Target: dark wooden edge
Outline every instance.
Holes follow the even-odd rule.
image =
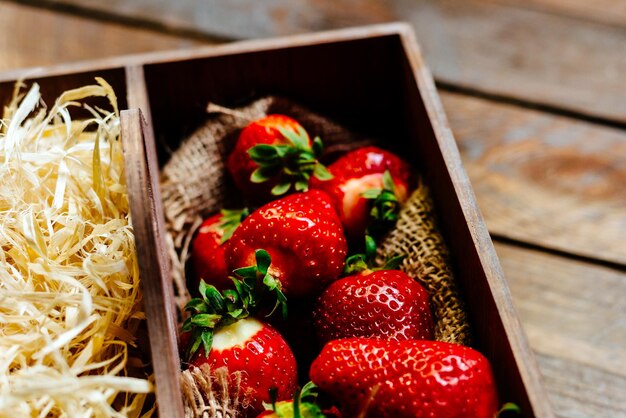
[[[477,204],[476,198],[462,163],[459,151],[451,131],[431,74],[423,62],[421,53],[413,29],[408,25],[400,25],[398,29],[426,109],[453,183],[456,194],[463,203],[461,207],[476,249],[498,311],[504,326],[505,331],[527,393],[534,415],[541,418],[555,417],[544,389],[540,372],[512,302],[510,292],[489,234]]]
[[[125,173],[129,196],[132,221],[135,236],[143,296],[151,349],[152,362],[156,385],[156,392],[159,416],[163,418],[184,418],[180,380],[180,360],[178,354],[174,298],[170,274],[169,258],[165,250],[163,215],[158,178],[158,167],[154,140],[139,109],[121,111],[121,132],[125,161]]]
[[[137,66],[182,60],[235,54],[258,51],[346,41],[372,37],[396,35],[410,28],[409,24],[396,22],[343,29],[257,40],[249,40],[217,45],[187,49],[153,52],[112,57],[99,60],[79,61],[71,63],[40,67],[34,67],[0,72],[0,82],[34,78],[72,73],[77,73],[116,68]]]
[[[137,64],[125,66],[125,70],[127,95],[126,97],[129,109],[140,109],[142,116],[145,120],[144,129],[147,131],[145,137],[150,138],[154,138],[154,129],[152,121],[151,109],[147,90],[143,65]]]

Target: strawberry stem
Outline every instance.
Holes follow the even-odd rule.
[[[261,183],[277,177],[281,180],[273,187],[271,193],[278,196],[287,193],[292,187],[299,192],[307,191],[309,181],[312,176],[322,180],[329,180],[334,176],[317,160],[323,151],[323,145],[321,140],[318,136],[313,140],[312,145],[309,145],[308,133],[299,125],[296,130],[284,127],[277,128],[281,134],[291,144],[261,144],[251,147],[248,151],[250,158],[259,166],[251,175],[250,180],[255,183]]]
[[[270,275],[268,271],[271,264],[271,256],[264,250],[260,249],[255,251],[256,265],[236,269],[231,276],[235,289],[228,289],[221,292],[214,286],[201,281],[199,287],[200,298],[192,298],[185,307],[185,311],[190,312],[190,316],[183,322],[182,332],[191,332],[191,338],[186,350],[186,356],[189,361],[201,346],[202,346],[207,357],[211,349],[214,331],[219,328],[236,322],[258,312],[261,308],[265,307],[268,299],[275,298],[274,306],[268,317],[280,306],[284,319],[287,315],[287,299],[282,291],[280,282]]]

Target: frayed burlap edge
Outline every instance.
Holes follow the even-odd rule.
[[[237,418],[241,410],[247,406],[247,400],[240,393],[241,373],[234,373],[230,376],[227,367],[222,367],[212,371],[208,365],[205,364],[199,367],[193,367],[182,372],[180,376],[183,399],[185,418]]]
[[[411,195],[401,210],[396,226],[385,238],[379,248],[379,254],[381,258],[399,255],[406,255],[400,268],[408,275],[417,279],[425,288],[429,294],[435,322],[435,340],[468,345],[471,341],[471,330],[463,301],[460,297],[457,283],[449,266],[449,256],[447,248],[436,224],[433,205],[428,188],[420,180],[416,189]]]

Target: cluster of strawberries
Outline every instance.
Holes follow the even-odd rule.
[[[240,390],[247,400],[246,417],[494,417],[498,411],[498,399],[490,365],[484,356],[471,348],[435,341],[428,294],[417,281],[396,269],[401,259],[390,259],[383,267],[375,267],[376,241],[395,223],[399,209],[414,185],[410,166],[396,155],[372,146],[349,152],[327,167],[318,162],[323,148],[319,138],[311,139],[299,123],[283,115],[270,115],[244,127],[226,165],[240,192],[260,208],[251,212],[226,210],[205,220],[192,244],[191,267],[200,294],[186,305],[190,316],[184,324],[181,342],[189,368],[207,363],[214,369],[225,366],[232,372],[240,372]],[[312,380],[298,391],[298,370]]]

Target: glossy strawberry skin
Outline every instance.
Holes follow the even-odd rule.
[[[323,391],[329,394],[342,404],[342,412],[349,416],[356,416],[366,408],[365,417],[388,418],[493,418],[498,410],[498,398],[492,371],[488,361],[482,354],[468,347],[442,342],[419,340],[397,342],[363,338],[352,338],[332,341],[326,345],[311,367],[310,378]]]
[[[205,220],[200,227],[197,234],[192,243],[190,258],[193,269],[194,284],[196,291],[201,279],[221,290],[232,287],[232,285],[226,265],[224,253],[224,247],[221,242],[224,232],[220,225],[222,218],[222,214],[216,214]]]
[[[203,349],[199,349],[190,362],[190,366],[200,366],[206,363],[213,369],[226,366],[231,374],[241,370],[240,396],[247,395],[251,405],[246,411],[246,416],[255,416],[263,410],[262,402],[271,402],[269,392],[271,388],[277,388],[277,400],[288,400],[292,398],[297,388],[297,382],[296,361],[291,350],[281,335],[270,325],[251,318],[246,318],[230,326],[225,327],[215,332],[213,346],[207,358]],[[219,338],[229,339],[227,332],[238,339],[242,333],[241,328],[236,328],[242,325],[251,326],[259,331],[246,338],[245,342],[239,341],[237,345],[226,348],[218,344]]]
[[[316,332],[321,342],[325,343],[335,339],[355,337],[368,337],[399,341],[415,339],[434,339],[434,326],[427,292],[421,285],[400,270],[380,270],[346,277],[332,283],[320,296],[314,313]]]
[[[280,133],[278,128],[284,128],[296,131],[300,125],[296,120],[284,115],[273,114],[252,122],[243,129],[239,135],[235,148],[228,157],[226,166],[237,187],[245,197],[256,203],[264,203],[274,198],[271,193],[272,188],[277,184],[278,179],[271,180],[261,183],[253,183],[250,179],[253,172],[259,167],[257,163],[253,161],[247,151],[256,145],[265,144],[270,145],[289,144],[288,140]],[[309,147],[311,142],[309,137]]]
[[[407,199],[409,192],[413,189],[412,173],[410,165],[391,152],[372,146],[357,149],[346,154],[329,166],[328,170],[333,176],[331,180],[322,181],[313,177],[310,182],[310,188],[322,190],[330,195],[344,227],[344,231],[347,238],[352,241],[361,242],[370,220],[371,203],[360,195],[365,191],[384,187],[382,177],[385,171],[389,170],[395,186],[397,199],[402,203]]]
[[[288,296],[307,296],[316,295],[327,284],[337,279],[342,272],[347,251],[347,245],[340,222],[327,195],[320,191],[301,192],[271,202],[260,208],[245,219],[227,243],[225,253],[227,265],[230,270],[254,264],[254,250],[263,248],[270,254],[272,262],[268,272],[281,282],[283,291]]]

